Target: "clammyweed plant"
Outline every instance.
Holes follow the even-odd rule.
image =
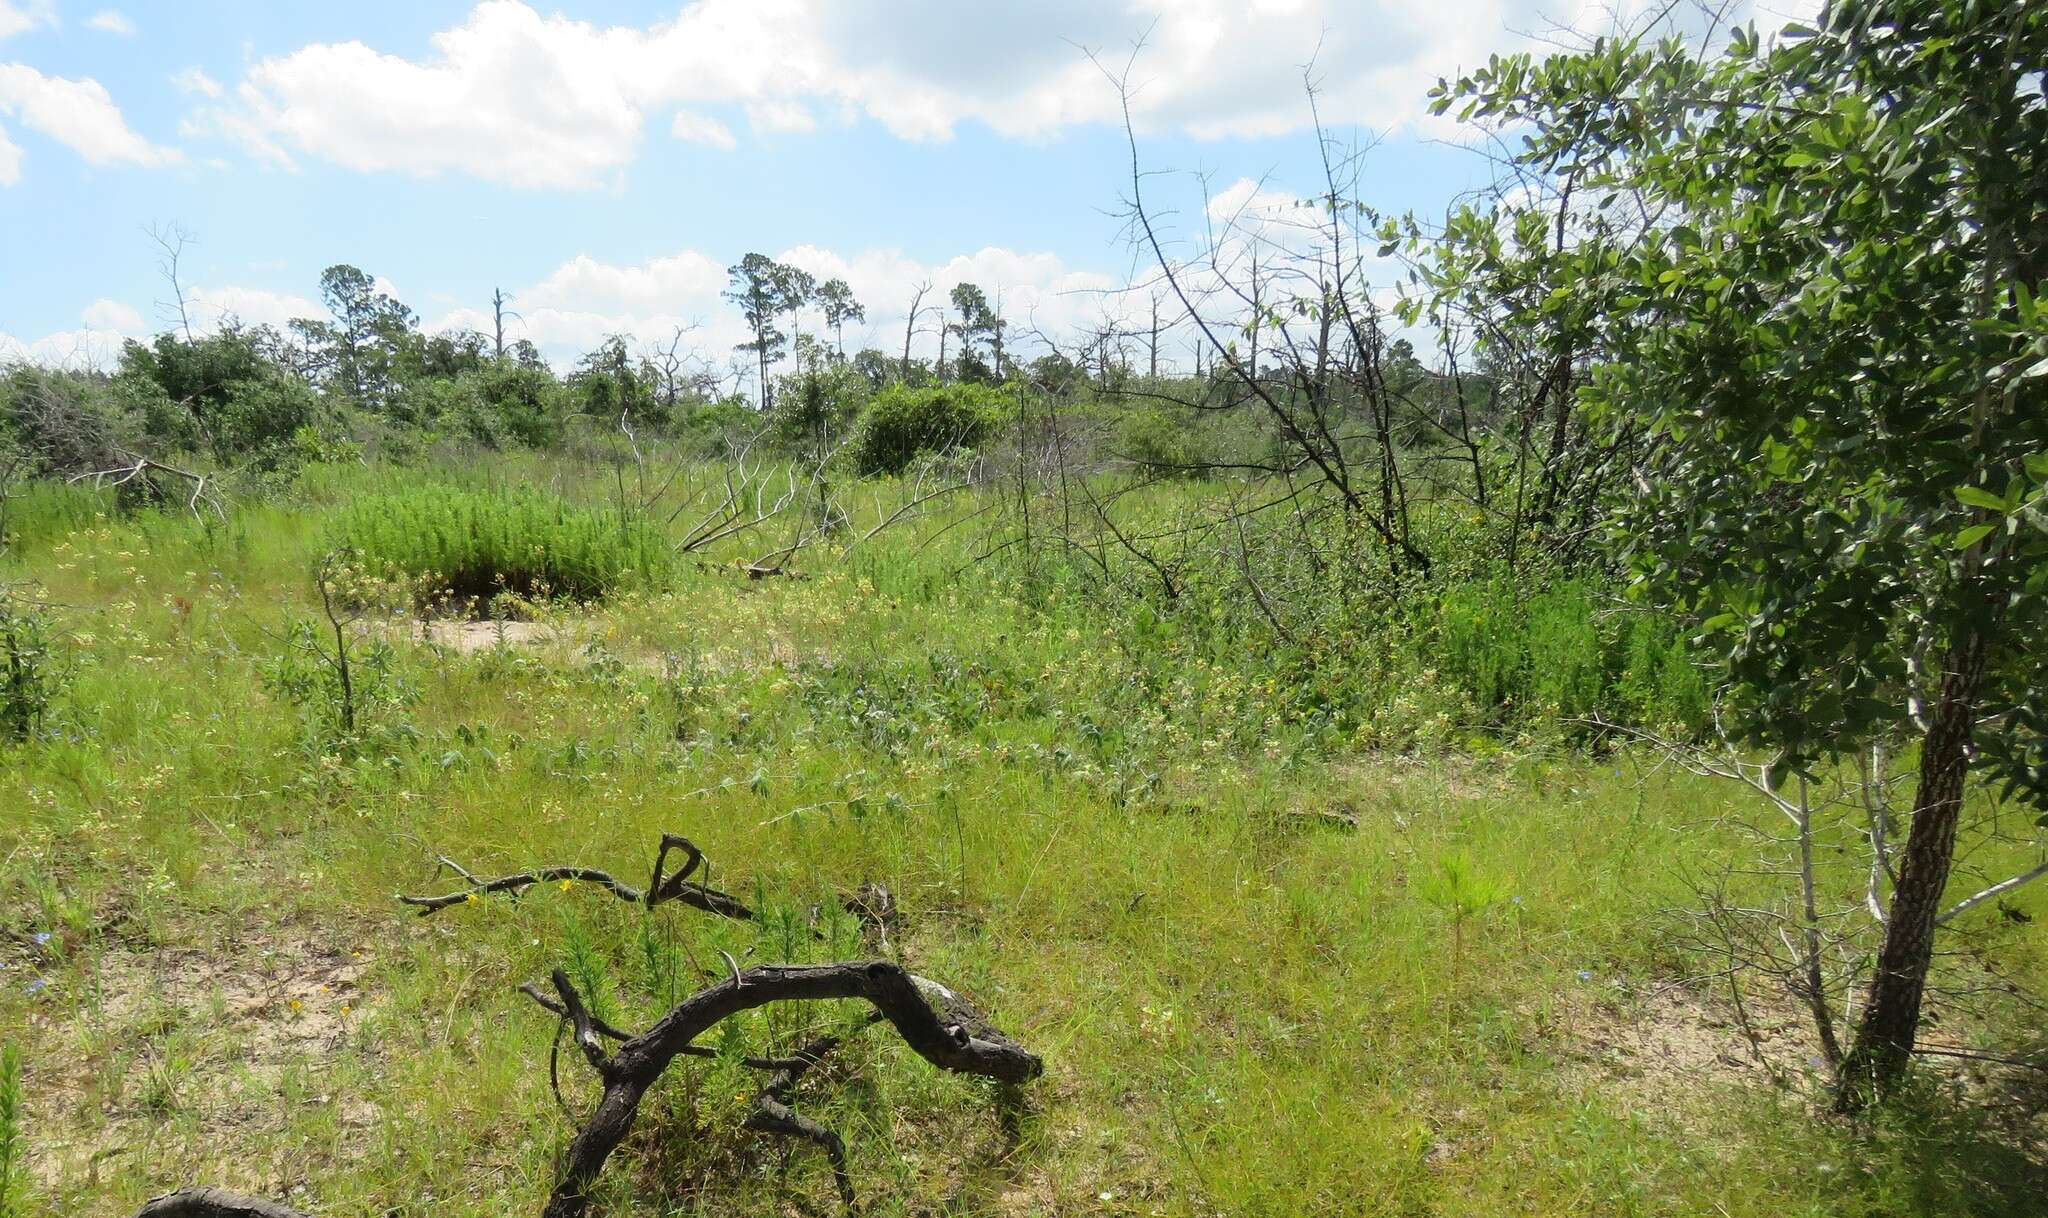
[[[372,717],[412,701],[413,691],[395,669],[393,651],[381,638],[359,639],[353,627],[357,619],[345,602],[342,590],[357,568],[357,557],[346,549],[327,552],[315,567],[314,580],[324,621],[296,620],[288,625],[279,651],[263,669],[264,682],[269,691],[301,710],[311,742],[323,748],[338,747],[344,752],[354,751]]]
[[[22,743],[41,733],[49,712],[64,683],[64,673],[48,614],[15,590],[0,585],[0,742]]]
[[[20,1052],[13,1044],[0,1045],[0,1218],[26,1218],[28,1185],[26,1161],[26,1140],[23,1128],[24,1106]]]

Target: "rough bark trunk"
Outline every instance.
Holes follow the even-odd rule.
[[[1951,648],[1936,707],[1922,743],[1919,778],[1909,834],[1900,858],[1899,875],[1871,989],[1851,1050],[1843,1064],[1836,1101],[1837,1111],[1852,1112],[1888,1094],[1900,1079],[1914,1049],[1936,924],[1951,867],[1969,760],[1972,728],[1985,660],[1985,634],[1973,628]]]

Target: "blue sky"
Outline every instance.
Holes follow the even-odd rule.
[[[718,300],[724,266],[755,249],[851,280],[870,317],[848,340],[897,347],[912,286],[975,279],[1046,331],[1061,334],[1123,311],[1136,256],[1116,215],[1129,167],[1114,91],[1081,48],[1121,63],[1144,38],[1132,70],[1144,160],[1185,233],[1199,221],[1206,189],[1231,205],[1282,206],[1318,179],[1300,68],[1315,56],[1327,124],[1374,140],[1363,194],[1379,208],[1432,211],[1488,178],[1486,163],[1421,114],[1428,83],[1561,24],[1588,30],[1613,17],[1602,4],[1532,0],[691,0],[304,3],[275,0],[0,0],[0,356],[106,363],[121,341],[167,324],[150,225],[178,225],[194,236],[181,271],[204,325],[226,312],[272,324],[312,309],[320,268],[346,260],[384,278],[430,327],[478,326],[494,285],[514,293],[520,331],[563,364],[611,331],[654,342],[694,323],[686,342],[723,361],[739,322]]]

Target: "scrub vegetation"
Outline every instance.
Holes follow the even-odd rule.
[[[2048,9],[1866,0],[1780,40],[1737,31],[1709,53],[1643,37],[1488,68],[1437,90],[1440,110],[1520,135],[1526,188],[1426,224],[1364,205],[1361,163],[1332,159],[1326,196],[1296,224],[1227,223],[1194,252],[1159,236],[1138,137],[1124,202],[1168,322],[1199,339],[1195,367],[1160,360],[1161,329],[1027,336],[974,284],[910,313],[948,343],[936,362],[831,343],[862,310],[850,289],[751,253],[730,269],[753,392],[686,356],[609,340],[565,376],[504,334],[432,335],[353,266],[322,277],[329,317],[133,343],[115,372],[0,372],[0,1172],[0,1215],[737,1214],[2041,1214],[2048,1203],[2047,927],[2048,691],[2048,309],[2043,306]],[[1415,272],[1395,301],[1366,277],[1378,258]]]

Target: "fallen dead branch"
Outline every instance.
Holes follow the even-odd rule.
[[[865,1000],[890,1023],[910,1048],[938,1068],[1021,1085],[1042,1073],[1042,1060],[995,1029],[976,1009],[941,984],[913,975],[893,961],[875,960],[806,966],[762,965],[742,970],[683,1001],[647,1031],[606,1052],[603,1039],[566,974],[557,968],[551,978],[578,1046],[605,1084],[603,1097],[570,1146],[564,1171],[543,1212],[543,1218],[576,1218],[585,1212],[590,1188],[611,1154],[630,1131],[645,1093],[700,1035],[732,1015],[780,1001]],[[821,1126],[777,1128],[817,1142]],[[773,1080],[763,1092],[779,1105],[788,1091]],[[843,1195],[851,1185],[841,1180]]]
[[[444,856],[437,861],[469,882],[467,887],[455,892],[433,896],[397,895],[398,901],[418,908],[421,917],[492,894],[508,892],[518,895],[539,884],[551,882],[573,883],[581,881],[604,889],[628,904],[642,904],[649,910],[673,899],[716,915],[743,920],[752,919],[753,911],[733,896],[688,879],[705,859],[701,851],[685,837],[664,833],[658,849],[648,887],[644,892],[619,880],[606,871],[578,866],[550,866],[485,880]],[[673,873],[664,874],[665,859],[671,850],[681,850],[687,857]]]
[[[1042,1060],[994,1027],[978,1009],[951,989],[888,960],[858,960],[816,965],[763,964],[743,969],[727,954],[728,975],[700,989],[641,1033],[626,1032],[592,1013],[564,970],[556,968],[549,978],[553,994],[530,982],[519,991],[560,1020],[575,1047],[603,1083],[603,1094],[567,1149],[560,1175],[542,1211],[543,1218],[580,1218],[587,1210],[592,1186],[637,1119],[640,1102],[678,1057],[715,1058],[719,1052],[695,1041],[731,1016],[774,1003],[854,1000],[872,1007],[864,1027],[887,1022],[913,1051],[941,1070],[990,1078],[1001,1084],[1005,1112],[1014,1112],[1015,1087],[1042,1074]],[[673,899],[724,917],[752,918],[752,911],[732,897],[690,880],[705,858],[687,838],[664,833],[644,891],[590,867],[548,867],[486,880],[445,857],[438,861],[466,881],[467,887],[447,895],[398,897],[424,916],[486,894],[521,891],[549,881],[582,881],[605,889],[621,900],[650,910]],[[796,1089],[807,1074],[857,1033],[856,1029],[819,1037],[789,1056],[742,1057],[744,1067],[770,1072],[743,1127],[810,1142],[825,1152],[842,1200],[850,1209],[857,1199],[841,1135],[790,1106]],[[190,1187],[152,1198],[135,1218],[309,1218],[305,1213],[280,1204],[213,1188]],[[880,935],[898,917],[893,896],[871,884],[846,902],[868,929]],[[669,853],[681,851],[685,859],[671,872],[666,867]],[[551,1079],[559,1063],[550,1055]]]
[[[178,468],[142,455],[124,453],[120,455],[121,464],[113,468],[97,469],[74,475],[66,480],[68,485],[84,483],[97,488],[105,486],[124,487],[139,482],[161,495],[153,480],[154,475],[163,475],[184,480],[190,487],[185,509],[196,518],[202,518],[202,505],[224,522],[225,513],[211,489],[218,480],[210,475]]]

